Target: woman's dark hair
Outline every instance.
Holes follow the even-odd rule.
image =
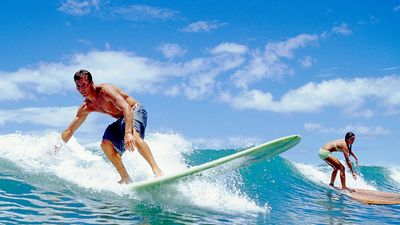
[[[356,135],[352,132],[347,132],[345,136],[345,141],[347,146],[349,150],[349,155],[351,154],[352,150],[352,145],[349,145],[348,142],[349,139],[355,136]]]
[[[74,81],[80,80],[83,77],[87,77],[87,81],[88,79],[89,83],[92,83],[92,76],[90,72],[86,70],[81,70],[77,71],[74,75]]]

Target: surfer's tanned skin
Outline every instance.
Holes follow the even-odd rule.
[[[352,132],[348,132],[346,135],[344,140],[342,139],[332,141],[322,146],[319,153],[320,157],[334,169],[332,173],[331,178],[330,185],[334,187],[334,183],[337,174],[340,170],[340,177],[342,188],[343,190],[347,190],[353,192],[356,190],[351,189],[346,186],[345,168],[343,165],[336,157],[332,156],[331,152],[341,151],[344,155],[346,163],[351,171],[354,179],[356,179],[356,175],[354,171],[350,160],[350,156],[354,157],[356,161],[356,165],[358,166],[358,160],[354,153],[351,149],[353,144],[355,140],[355,136]]]
[[[125,133],[124,140],[125,148],[133,152],[136,146],[140,153],[150,165],[155,176],[162,176],[163,173],[156,163],[148,145],[140,136],[136,129],[132,125],[134,120],[132,107],[134,107],[139,102],[117,87],[111,84],[102,84],[94,85],[93,81],[89,81],[88,76],[82,76],[75,81],[77,91],[85,98],[78,110],[75,117],[68,127],[62,132],[61,137],[64,142],[68,142],[74,133],[86,119],[91,112],[99,112],[107,114],[117,119],[123,117],[125,121]],[[101,143],[101,147],[107,157],[115,167],[121,177],[120,184],[133,182],[132,181],[123,164],[119,153],[115,150],[112,142],[103,138]],[[84,70],[82,70],[77,72],[78,73]]]

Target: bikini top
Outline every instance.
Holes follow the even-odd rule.
[[[336,151],[341,152],[342,152],[344,151],[340,148],[336,146],[338,145],[334,144]]]

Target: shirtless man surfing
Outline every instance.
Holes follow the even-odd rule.
[[[147,112],[136,100],[117,87],[111,84],[102,84],[94,85],[90,72],[86,70],[80,70],[74,74],[74,79],[78,92],[85,98],[78,110],[75,117],[68,127],[61,133],[61,139],[67,143],[74,133],[86,119],[90,112],[99,112],[107,114],[117,119],[117,120],[108,126],[104,133],[101,147],[107,157],[115,167],[121,177],[119,183],[126,184],[132,181],[122,162],[121,157],[126,149],[133,151],[136,146],[140,153],[149,164],[155,176],[162,176],[163,173],[156,163],[148,145],[144,140],[145,129],[147,124]]]

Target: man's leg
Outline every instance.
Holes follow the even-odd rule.
[[[132,130],[134,130],[135,144],[135,145],[140,153],[143,157],[149,164],[150,165],[155,176],[158,177],[164,175],[164,174],[161,170],[156,163],[149,147],[145,141],[139,136],[138,132],[134,129]]]
[[[121,177],[121,179],[119,182],[119,183],[124,184],[131,183],[132,181],[123,164],[120,156],[114,149],[114,145],[108,140],[103,140],[101,143],[101,147],[103,151],[109,160],[110,160],[117,170]]]

